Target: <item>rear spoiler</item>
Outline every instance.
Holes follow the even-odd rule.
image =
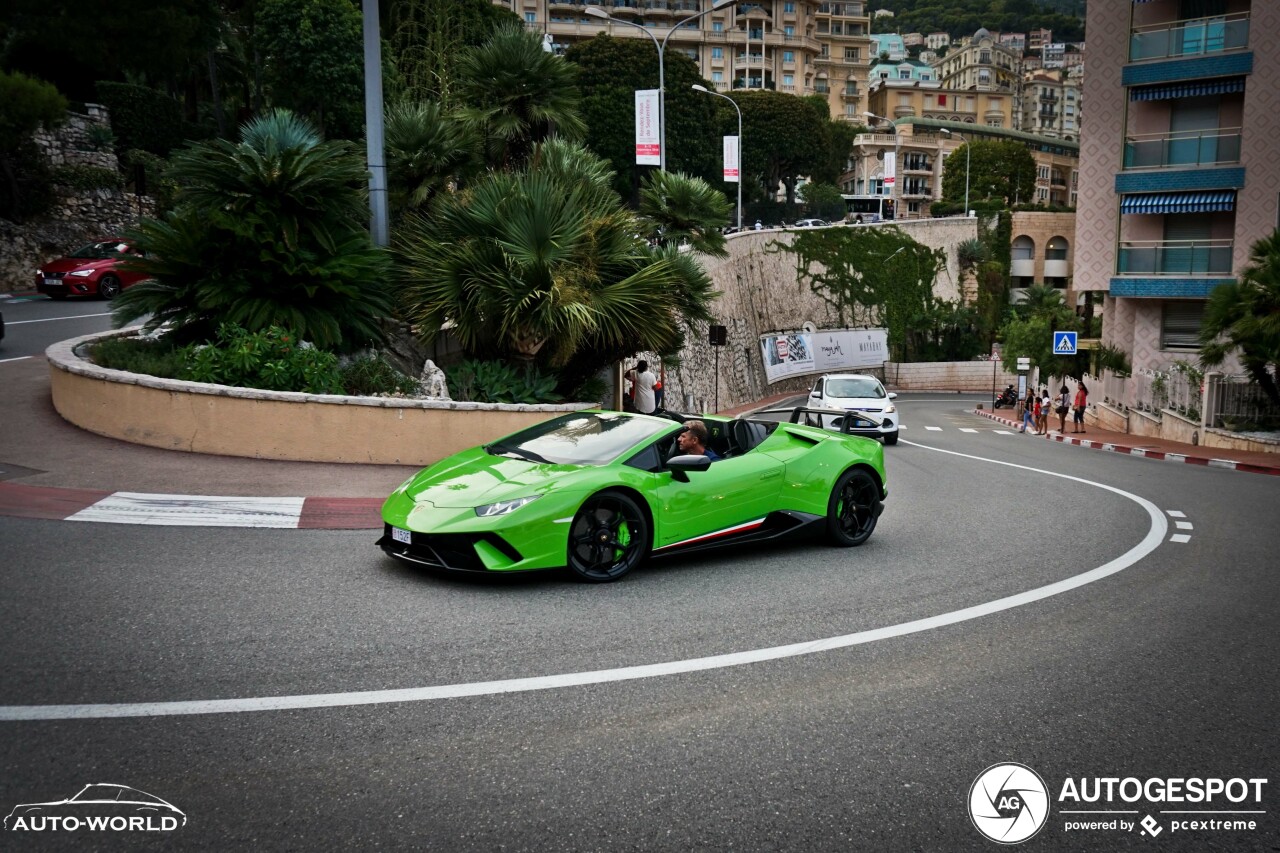
[[[794,407],[760,410],[751,415],[782,414],[788,415],[788,423],[801,424],[813,427],[824,428],[821,416],[840,417],[838,431],[845,434],[850,434],[856,429],[877,429],[881,426],[882,420],[867,413],[849,410],[802,406]]]

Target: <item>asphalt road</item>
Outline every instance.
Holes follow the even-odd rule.
[[[891,495],[875,536],[862,548],[841,550],[818,544],[737,551],[653,563],[616,584],[586,587],[552,575],[494,584],[445,579],[391,563],[375,549],[369,532],[174,529],[0,519],[0,645],[6,661],[0,705],[104,704],[296,696],[460,685],[675,662],[866,634],[868,642],[816,644],[773,660],[601,683],[432,699],[315,708],[170,716],[76,720],[6,721],[0,708],[0,807],[69,797],[89,782],[126,784],[166,799],[187,813],[187,825],[161,838],[65,831],[6,835],[20,847],[80,849],[146,843],[179,849],[676,850],[995,850],[969,818],[969,788],[989,765],[1017,761],[1035,770],[1049,787],[1050,815],[1027,849],[1280,850],[1276,793],[1280,578],[1275,571],[1277,478],[1123,457],[995,431],[1004,428],[962,411],[974,401],[943,395],[901,399],[903,439],[886,453]],[[1266,778],[1260,804],[1076,803],[1058,799],[1065,780],[1097,777]],[[1118,571],[1056,594],[885,639],[875,631],[1011,598],[1110,564]],[[1190,817],[1162,811],[1255,810],[1253,831],[1174,831],[1169,822]],[[1105,819],[1159,819],[1160,837],[1116,830],[1067,831],[1068,810],[1126,810]],[[1130,565],[1112,562],[1135,549],[1151,551]]]
[[[0,311],[4,318],[6,335],[0,342],[0,361],[43,355],[49,345],[56,342],[111,329],[110,303],[99,299],[79,298],[55,301],[41,295],[0,300]]]

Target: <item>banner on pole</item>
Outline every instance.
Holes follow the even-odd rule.
[[[659,90],[635,90],[635,140],[637,165],[661,165],[659,113]]]
[[[896,152],[886,151],[884,155],[884,185],[886,193],[890,195],[896,181]]]
[[[739,182],[740,165],[739,146],[739,136],[724,136],[723,155],[724,162],[723,173],[723,181],[728,182]]]

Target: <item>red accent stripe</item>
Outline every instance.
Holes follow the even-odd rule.
[[[301,529],[373,529],[382,527],[380,511],[383,501],[375,498],[309,498],[305,498],[297,527]]]
[[[739,533],[747,532],[763,526],[764,518],[757,521],[736,526],[720,531],[696,537],[666,546],[657,550],[664,550],[693,544],[705,541]]]
[[[62,520],[98,502],[113,493],[106,491],[36,486],[2,482],[0,486],[0,515],[28,518]]]

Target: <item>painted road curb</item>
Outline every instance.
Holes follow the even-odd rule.
[[[1261,474],[1280,475],[1280,466],[1259,465],[1232,460],[1159,451],[1088,439],[1081,439],[1055,432],[1050,432],[1042,436],[1047,439],[1081,447],[1170,462],[1191,464]],[[1021,428],[1021,423],[984,410],[972,410],[975,414],[1015,428]]]

